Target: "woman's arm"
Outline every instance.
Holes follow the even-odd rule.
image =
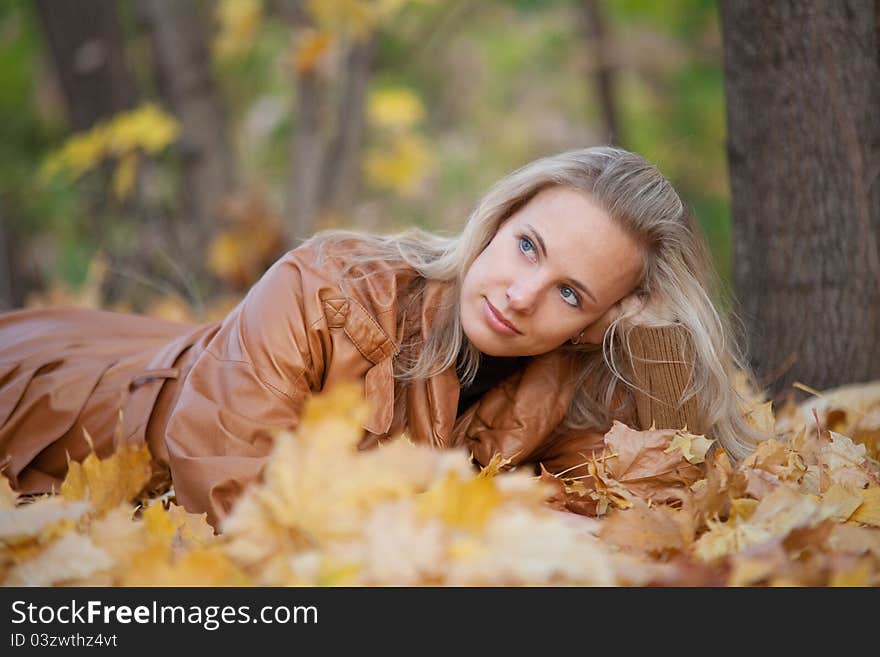
[[[635,384],[645,391],[633,390],[637,413],[639,429],[646,430],[653,425],[658,429],[680,429],[686,426],[691,433],[703,433],[705,429],[699,416],[696,398],[692,397],[684,403],[679,402],[689,382],[693,363],[693,352],[685,327],[677,323],[659,325],[635,325],[628,332],[629,349],[624,350],[632,360],[627,364],[631,369]]]
[[[319,385],[324,369],[322,339],[326,338],[326,323],[322,315],[308,304],[310,296],[303,290],[302,277],[294,255],[289,253],[270,268],[251,289],[243,301],[228,315],[189,371],[165,429],[165,439],[176,497],[187,510],[196,513],[207,512],[209,522],[216,528],[246,486],[259,476],[271,452],[275,430],[282,428],[293,428],[298,424],[304,403],[311,390]]]
[[[624,374],[646,392],[622,387],[618,390],[632,395],[635,405],[636,415],[633,428],[640,430],[657,429],[680,429],[686,426],[691,433],[704,433],[706,429],[701,422],[696,401],[693,397],[681,405],[680,399],[688,383],[692,364],[692,348],[685,328],[682,324],[657,322],[650,324],[638,324],[628,329],[629,350],[625,349]],[[586,465],[592,454],[601,452],[604,446],[603,433],[589,430],[565,430],[554,435],[536,460],[541,462],[548,471],[554,474],[567,471],[567,476],[586,475]]]

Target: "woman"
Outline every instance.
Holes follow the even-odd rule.
[[[178,502],[192,512],[205,512],[216,529],[246,485],[260,475],[277,427],[295,427],[307,396],[343,381],[361,381],[370,409],[359,448],[367,449],[406,430],[412,440],[441,447],[465,447],[482,466],[497,453],[516,465],[543,466],[553,473],[582,467],[615,418],[637,428],[682,428],[712,436],[735,459],[747,454],[757,438],[741,416],[740,398],[730,382],[736,368],[747,372],[727,324],[710,301],[715,278],[701,235],[675,191],[655,167],[633,154],[606,146],[571,151],[534,161],[496,183],[478,204],[460,235],[450,238],[413,230],[392,237],[346,231],[321,232],[278,260],[223,320],[195,326],[96,310],[56,309],[19,311],[0,316],[0,452],[10,457],[5,473],[15,489],[27,493],[57,489],[66,471],[66,452],[76,461],[87,457],[86,428],[102,458],[114,449],[114,432],[126,443],[147,442],[153,455],[154,491],[173,483]]]

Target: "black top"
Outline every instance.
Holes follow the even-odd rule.
[[[473,382],[470,386],[461,386],[457,413],[458,417],[479,398],[503,379],[515,372],[529,360],[528,356],[514,357],[505,357],[489,356],[484,354],[481,358],[480,366]]]

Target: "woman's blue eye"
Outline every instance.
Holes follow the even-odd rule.
[[[520,250],[524,251],[523,244],[527,244],[530,249],[534,252],[535,250],[534,245],[529,238],[522,235],[519,239]]]
[[[571,292],[571,296],[567,297],[563,293],[563,298],[571,305],[575,306],[579,305],[579,300],[578,296],[570,286],[564,286],[561,288],[563,291],[567,290]]]

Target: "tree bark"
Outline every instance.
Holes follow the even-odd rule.
[[[878,57],[877,2],[861,0],[828,0],[806,3],[799,0],[721,0],[728,131],[728,154],[732,199],[734,251],[734,279],[743,322],[748,331],[752,365],[777,398],[797,380],[817,389],[880,378],[880,179],[880,120],[880,61]]]
[[[138,100],[137,86],[126,64],[123,36],[114,0],[91,0],[87,2],[72,0],[36,0],[36,7],[49,47],[73,128],[78,131],[88,129],[98,121],[135,106]]]
[[[182,196],[184,212],[195,225],[182,236],[188,248],[204,248],[216,225],[220,202],[232,191],[235,178],[234,160],[227,132],[227,120],[211,70],[208,36],[205,29],[206,20],[192,0],[140,0],[141,12],[150,32],[156,72],[160,91],[182,125],[182,132],[178,146],[182,161]]]
[[[601,139],[605,144],[622,144],[623,140],[620,129],[615,93],[615,72],[612,60],[612,53],[602,8],[597,0],[583,0],[580,6],[580,12],[582,29],[593,56],[593,84],[599,107],[602,132]]]
[[[299,241],[308,237],[313,231],[321,210],[321,179],[325,164],[326,149],[323,137],[326,96],[325,84],[313,70],[296,76],[296,114],[292,148],[292,166],[288,191],[286,214],[286,240],[292,249]]]
[[[377,43],[376,35],[372,35],[364,41],[352,44],[347,57],[346,76],[337,113],[337,130],[329,150],[321,183],[322,187],[321,200],[323,207],[345,215],[349,213],[355,202],[361,186],[361,155],[365,129],[366,98],[372,73]]]

